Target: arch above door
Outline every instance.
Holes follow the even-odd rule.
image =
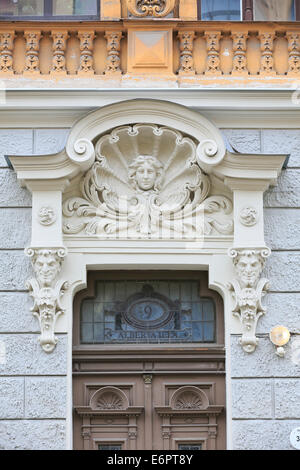
[[[164,101],[138,99],[118,103],[104,107],[87,115],[73,126],[65,150],[54,155],[11,156],[10,160],[21,184],[29,189],[33,196],[31,246],[25,251],[32,261],[35,277],[27,284],[34,301],[33,312],[40,321],[42,348],[50,354],[57,342],[54,332],[71,332],[72,300],[76,292],[85,287],[87,270],[140,269],[164,269],[209,270],[209,287],[218,291],[224,298],[226,333],[233,332],[242,335],[242,346],[246,352],[253,352],[257,343],[255,332],[258,319],[265,311],[261,299],[267,289],[267,280],[260,278],[264,263],[271,251],[265,246],[263,219],[263,193],[271,185],[275,185],[287,155],[241,154],[227,148],[220,132],[212,123],[198,113],[180,105]]]

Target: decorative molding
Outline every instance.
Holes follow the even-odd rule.
[[[57,318],[64,313],[60,300],[70,285],[66,282],[58,279],[61,269],[63,261],[67,253],[65,248],[29,248],[25,249],[25,254],[31,258],[32,265],[36,275],[36,279],[27,280],[26,286],[34,300],[34,304],[31,310],[38,319],[40,324],[41,334],[39,340],[42,347],[45,352],[50,353],[53,351],[58,341],[55,335],[55,326]]]
[[[24,35],[26,42],[26,47],[25,66],[24,73],[36,74],[40,74],[39,64],[40,66],[39,58],[39,54],[40,40],[42,35],[40,31],[24,31]]]
[[[90,400],[90,406],[92,409],[103,410],[124,410],[128,408],[129,404],[128,399],[123,391],[116,387],[112,387],[108,386],[100,389],[95,392],[92,396]]]
[[[120,57],[121,42],[122,36],[122,32],[110,31],[105,32],[105,38],[107,42],[107,60],[106,67],[104,73],[105,75],[112,74],[121,74],[122,72],[120,66],[121,62]]]
[[[207,396],[204,391],[194,386],[184,386],[175,391],[170,400],[170,407],[175,410],[202,410],[207,409],[209,405],[209,401]]]
[[[248,76],[246,50],[247,52],[247,42],[248,34],[241,32],[232,33],[233,45],[233,65],[232,76]]]
[[[242,224],[246,226],[251,226],[255,225],[258,221],[258,219],[259,215],[257,210],[253,207],[247,207],[249,206],[242,208],[239,215],[239,219]]]
[[[81,195],[69,198],[63,204],[64,225],[63,230],[65,234],[76,234],[82,232],[89,236],[96,236],[102,238],[194,238],[217,235],[229,235],[233,234],[232,202],[223,195],[210,195],[211,185],[210,178],[198,166],[196,158],[196,145],[193,140],[170,128],[147,124],[137,124],[133,126],[122,126],[101,137],[96,144],[96,161],[82,179],[80,185]],[[164,149],[163,153],[159,154],[160,147]],[[139,154],[139,149],[143,149],[144,154]],[[215,151],[217,144],[213,142]]]
[[[234,266],[237,274],[237,278],[228,284],[229,291],[232,291],[235,303],[232,313],[239,318],[242,330],[241,344],[245,352],[250,353],[254,352],[258,343],[256,336],[256,328],[259,318],[266,312],[266,308],[261,303],[263,297],[269,288],[269,284],[268,280],[264,278],[260,278],[266,259],[270,254],[270,249],[266,247],[262,248],[241,248],[237,249],[233,248],[229,250],[229,255],[233,260]]]
[[[85,76],[90,75],[94,75],[94,67],[93,69],[94,62],[94,58],[93,53],[95,33],[92,31],[78,31],[78,37],[80,41],[80,66],[78,71],[78,75],[82,75]]]
[[[15,33],[14,31],[6,31],[8,32],[4,32],[0,33],[0,72],[11,73],[13,73],[13,52]]]
[[[143,377],[144,383],[147,384],[152,384],[152,380],[153,376],[150,374],[144,374]]]
[[[177,36],[180,42],[180,67],[178,71],[179,75],[195,75],[194,63],[193,54],[193,42],[196,36],[194,31],[180,31]]]
[[[264,32],[259,35],[261,52],[261,58],[260,75],[272,75],[276,74],[274,68],[273,47],[275,35],[276,34],[268,32]]]
[[[65,59],[66,43],[69,36],[66,31],[52,31],[51,35],[53,42],[53,57],[51,73],[60,73],[66,74],[66,57]]]
[[[48,226],[52,225],[56,220],[57,216],[56,218],[55,210],[52,207],[48,206],[44,206],[42,207],[41,207],[38,213],[38,220],[41,225]]]
[[[287,32],[288,45],[289,59],[288,58],[289,67],[288,74],[299,78],[300,70],[300,34],[297,32]]]
[[[175,0],[127,0],[127,7],[132,16],[139,17],[143,17],[152,16],[158,18],[164,17],[168,15],[174,8],[175,4]]]
[[[220,55],[219,57],[221,32],[217,31],[209,31],[204,34],[206,39],[207,47],[207,55],[206,68],[205,75],[221,75],[220,64]]]

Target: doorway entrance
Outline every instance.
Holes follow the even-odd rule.
[[[90,272],[88,276],[88,287],[76,295],[74,303],[73,381],[74,427],[74,449],[101,450],[203,450],[225,449],[225,366],[223,304],[221,296],[208,288],[207,272],[152,271],[125,272]]]

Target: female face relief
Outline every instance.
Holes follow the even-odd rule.
[[[136,181],[139,188],[145,191],[147,191],[153,189],[157,175],[156,171],[153,167],[149,162],[146,161],[143,163],[137,168],[136,173]]]

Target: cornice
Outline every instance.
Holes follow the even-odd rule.
[[[0,105],[0,128],[69,128],[80,118],[90,112],[107,105],[130,99],[148,98],[169,101],[183,105],[200,113],[220,128],[299,128],[300,105],[295,104],[291,98],[295,88],[285,89],[217,89],[166,89],[154,88],[152,89],[111,88],[107,89],[7,89]]]

